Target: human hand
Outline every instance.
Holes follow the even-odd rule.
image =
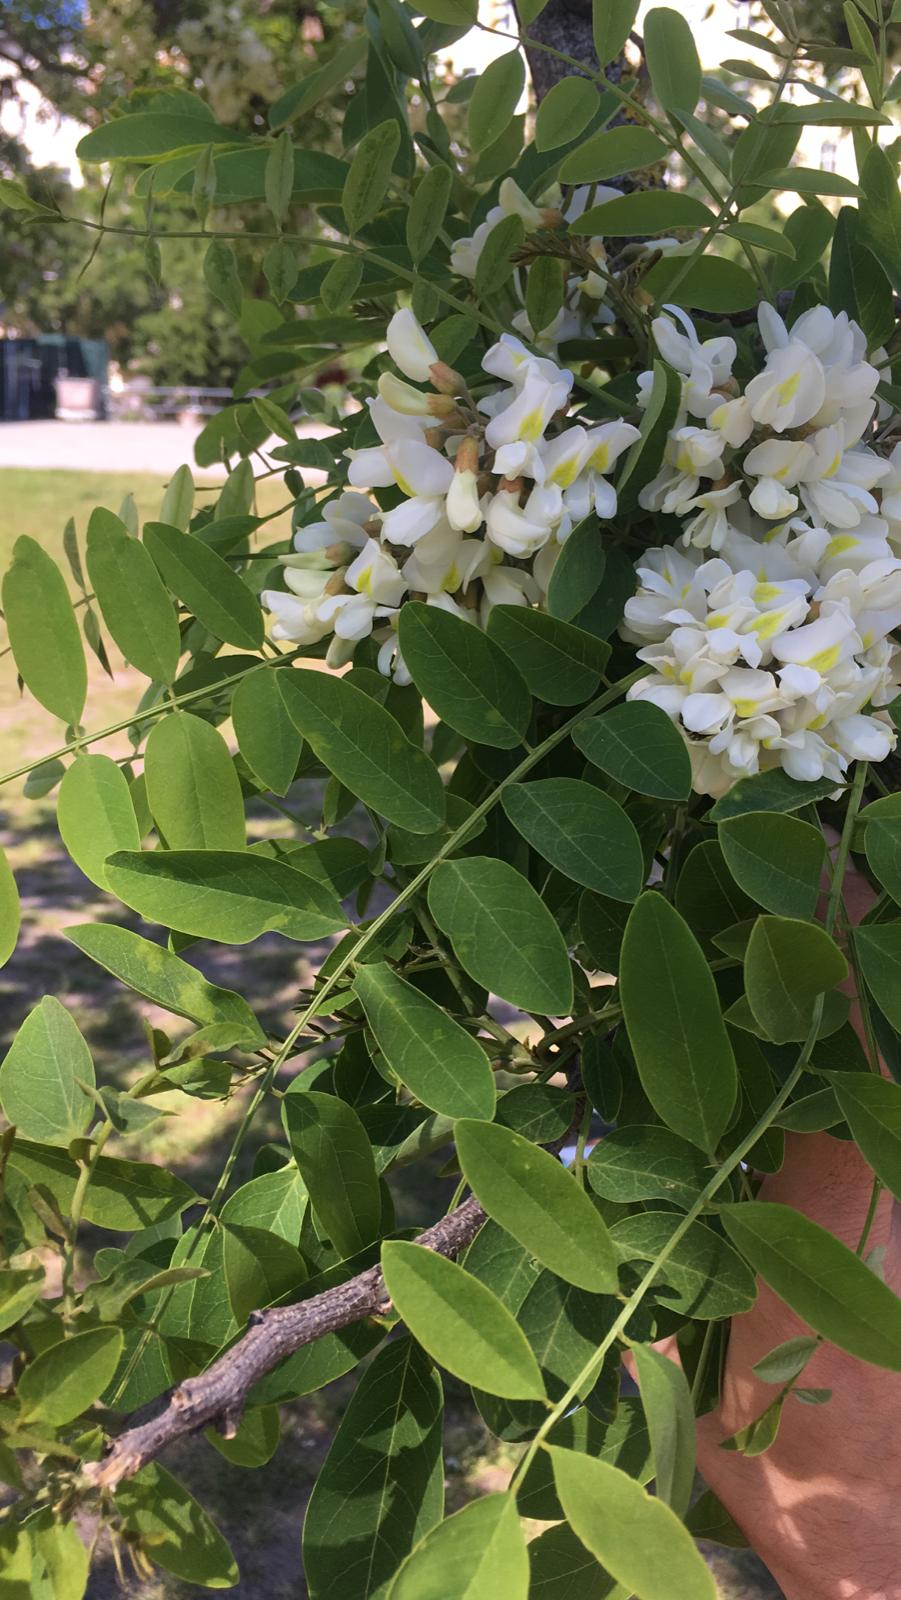
[[[901,1525],[897,1516],[901,1482],[901,1375],[865,1363],[828,1344],[821,1345],[805,1369],[803,1384],[832,1390],[831,1401],[816,1407],[787,1402],[776,1441],[765,1454],[751,1458],[721,1449],[721,1443],[762,1413],[777,1392],[754,1376],[752,1366],[777,1345],[811,1330],[763,1283],[753,1310],[733,1321],[720,1407],[698,1424],[698,1461],[704,1477],[730,1511],[785,1592],[787,1600],[901,1600]],[[786,1135],[786,1159],[780,1172],[764,1180],[760,1198],[794,1206],[855,1250],[861,1240],[873,1193],[873,1173],[854,1145],[825,1135]],[[883,1246],[886,1281],[901,1293],[901,1209],[890,1194],[881,1194],[865,1248]],[[873,900],[869,883],[852,869],[845,880],[845,905],[851,922],[859,921]],[[860,1032],[856,1004],[851,1017]]]

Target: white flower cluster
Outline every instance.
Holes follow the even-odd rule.
[[[487,353],[481,366],[497,383],[475,401],[462,378],[443,364],[410,310],[401,310],[392,318],[387,331],[388,352],[404,377],[383,374],[369,410],[380,444],[348,453],[350,490],[327,503],[322,520],[300,528],[294,539],[297,554],[282,558],[289,592],[265,591],[262,602],[275,614],[272,638],[311,645],[334,634],[326,659],[335,666],[349,659],[359,641],[373,633],[380,646],[379,666],[405,682],[405,667],[397,655],[396,618],[404,598],[417,597],[483,626],[495,604],[544,604],[552,568],[572,527],[592,510],[606,521],[616,512],[616,493],[607,476],[621,454],[640,434],[626,422],[584,423],[569,416],[573,376],[548,359],[532,355],[517,338],[505,334]],[[400,489],[399,503],[385,512],[359,489]]]
[[[573,188],[564,202],[559,186],[553,186],[538,205],[532,201],[509,175],[499,185],[498,201],[472,235],[458,239],[451,249],[450,264],[455,275],[474,280],[482,251],[493,230],[505,217],[519,215],[529,232],[555,231],[581,216],[590,200],[591,207],[623,197],[620,189],[599,184]],[[596,263],[596,270],[573,270],[567,275],[562,308],[545,328],[534,330],[524,307],[512,319],[512,327],[525,339],[552,355],[562,341],[593,336],[599,326],[612,323],[616,315],[609,303],[610,287],[618,281],[619,272],[609,259],[607,246],[601,236],[579,239],[585,255]],[[633,256],[688,253],[694,246],[694,239],[655,238],[645,246],[627,246],[623,254],[629,267],[636,265]],[[513,283],[523,299],[524,284],[517,273]]]
[[[758,319],[767,359],[742,392],[731,375],[737,344],[727,336],[701,342],[689,318],[675,309],[653,323],[660,353],[683,377],[682,405],[666,444],[664,464],[639,497],[645,509],[679,517],[687,555],[670,547],[649,550],[637,564],[640,588],[626,606],[622,633],[654,671],[631,691],[660,705],[684,731],[692,759],[696,790],[719,795],[739,778],[779,764],[796,780],[841,779],[852,759],[882,760],[894,746],[896,733],[885,711],[901,686],[901,652],[889,636],[901,622],[901,445],[886,460],[860,442],[875,417],[878,370],[865,360],[866,342],[859,326],[822,306],[803,314],[789,330],[770,305],[761,306]],[[648,394],[649,373],[639,383]]]

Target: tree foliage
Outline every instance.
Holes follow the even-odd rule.
[[[646,26],[647,77],[562,76],[533,128],[520,111],[520,40],[485,77],[445,89],[432,64],[476,20],[475,0],[377,0],[360,28],[269,105],[267,128],[224,120],[194,89],[168,87],[118,107],[81,145],[144,218],[125,224],[130,249],[157,239],[173,290],[184,251],[249,349],[233,400],[200,435],[197,460],[230,468],[217,504],[201,504],[184,468],[145,527],[98,507],[82,544],[65,535],[71,581],[35,540],[19,539],[2,587],[12,671],[61,733],[14,773],[54,796],[64,849],[105,897],[100,916],[65,929],[78,949],[173,1020],[150,1030],[146,1071],[125,1091],[101,1082],[63,993],[24,1016],[0,1070],[3,1237],[0,1314],[16,1367],[1,1415],[0,1475],[10,1488],[0,1559],[7,1584],[78,1600],[88,1580],[74,1513],[87,1509],[134,1562],[210,1588],[238,1581],[232,1553],[188,1488],[156,1459],[169,1442],[216,1424],[227,1459],[252,1467],[278,1448],[278,1410],[369,1358],[310,1499],[303,1541],[310,1594],[376,1597],[633,1593],[642,1600],[713,1595],[695,1534],[730,1521],[717,1506],[690,1513],[694,1414],[715,1406],[729,1319],[753,1305],[759,1274],[813,1331],[762,1362],[778,1396],[734,1448],[765,1449],[821,1339],[890,1371],[900,1367],[899,1303],[871,1262],[789,1208],[759,1199],[759,1174],[780,1167],[786,1126],[854,1139],[879,1183],[899,1195],[900,810],[890,784],[899,561],[881,547],[892,527],[901,198],[886,105],[885,15],[864,7],[844,93],[820,82],[819,52],[775,3],[779,77],[704,78],[682,16],[659,7]],[[223,1175],[209,1196],[142,1156],[142,1136],[173,1092],[244,1106]],[[442,1397],[446,1375],[470,1387],[487,1426],[519,1451],[511,1487],[443,1518]],[[288,1034],[269,1034],[244,996],[205,977],[210,942],[236,948],[235,974],[267,932],[312,961]],[[85,725],[84,617],[146,683],[134,712],[111,727]],[[0,197],[26,237],[104,235],[110,222],[6,180]],[[460,1187],[445,1217],[397,1224],[396,1174],[438,1152]],[[802,128],[825,123],[852,130],[858,177],[838,185],[792,161]],[[275,539],[254,509],[254,462],[290,497],[294,538]],[[315,381],[353,356],[369,407],[326,408]],[[249,1132],[262,1104],[279,1104],[282,1134],[237,1181]],[[854,862],[879,891],[864,927],[849,935],[843,889]],[[705,682],[681,681],[667,654],[696,624],[705,630]],[[596,5],[598,58],[618,55],[635,12]],[[767,543],[728,522],[734,487],[778,534]],[[0,953],[16,948],[17,885],[0,871]],[[765,567],[804,539],[820,588]],[[860,427],[820,473],[809,435],[847,425]],[[248,843],[247,812],[262,795],[275,803],[279,833]],[[624,1348],[637,1346],[640,1399],[618,1399]],[[340,155],[316,137],[335,95],[344,112]],[[864,1014],[866,1050],[855,1040],[841,986],[851,976]],[[780,231],[760,219],[784,193],[801,197]],[[444,518],[456,560],[426,569]],[[747,577],[726,618],[706,597]],[[638,181],[629,194],[603,188],[625,161]],[[659,181],[660,151],[688,183],[663,189]],[[564,524],[561,483],[589,501]],[[775,635],[784,651],[771,674],[755,666]],[[813,692],[828,696],[800,727],[790,719]],[[104,742],[125,728],[132,753],[114,760]],[[826,828],[839,839],[822,901]],[[523,1516],[555,1524],[527,1547]],[[681,1369],[653,1348],[675,1335]],[[326,415],[327,443],[302,426]],[[787,103],[790,79],[814,92]]]

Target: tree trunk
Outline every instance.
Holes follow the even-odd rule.
[[[528,38],[548,46],[583,63],[596,73],[600,70],[593,40],[592,21],[592,0],[549,0],[543,10],[525,29],[526,37],[525,49],[536,96],[539,103],[553,86],[567,76],[575,75],[575,69],[539,48],[529,48]],[[624,57],[620,56],[607,66],[605,74],[611,82],[619,83],[625,67]]]

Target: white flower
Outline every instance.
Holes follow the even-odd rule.
[[[365,496],[347,491],[330,499],[323,508],[322,520],[305,525],[296,531],[293,542],[295,550],[302,553],[310,553],[344,545],[359,549],[366,542],[365,523],[382,515],[379,508]]]
[[[726,336],[700,341],[691,319],[677,306],[665,306],[666,314],[653,319],[652,330],[659,350],[664,359],[684,376],[683,403],[693,415],[706,418],[721,404],[721,396],[712,392],[729,379],[737,351],[735,340]]]
[[[728,534],[730,526],[726,511],[742,497],[742,484],[737,481],[718,489],[712,489],[695,496],[684,505],[683,515],[694,509],[698,514],[687,522],[683,534],[683,542],[701,549],[711,548],[716,551],[721,548]]]
[[[395,443],[354,453],[349,470],[349,480],[358,486],[387,487],[395,483],[408,498],[383,516],[382,535],[391,543],[411,544],[431,530],[444,515],[444,500],[453,480],[453,467],[445,456],[420,440],[401,439]]]
[[[412,311],[406,307],[396,312],[387,325],[386,342],[389,353],[395,364],[405,376],[416,382],[424,382],[429,380],[431,366],[439,360],[437,352]]]
[[[698,493],[702,475],[715,480],[722,476],[724,468],[721,452],[722,440],[717,432],[686,425],[671,431],[666,444],[663,464],[657,475],[639,493],[639,504],[646,509],[679,514]]]
[[[780,433],[790,428],[796,428],[811,420],[823,404],[826,387],[825,374],[821,363],[805,344],[793,341],[770,352],[763,371],[749,382],[745,391],[754,422],[765,424]]]
[[[532,555],[546,543],[555,524],[559,522],[563,513],[562,495],[559,488],[535,488],[529,496],[524,507],[520,507],[518,495],[504,489],[494,496],[488,508],[486,517],[487,537],[500,549],[513,557],[524,558]]]
[[[844,449],[844,429],[841,423],[817,433],[812,440],[812,459],[801,475],[801,497],[809,514],[817,521],[839,529],[855,528],[864,513],[875,514],[879,508],[876,499],[869,491],[892,471],[889,463],[865,448]]]
[[[543,222],[543,212],[529,199],[511,176],[507,176],[501,182],[498,195],[500,208],[504,215],[518,215],[530,229],[539,228]]]
[[[453,529],[465,532],[475,532],[482,524],[484,518],[478,491],[478,480],[475,472],[468,469],[455,471],[446,501],[446,514],[448,522]]]
[[[733,448],[740,448],[750,437],[754,428],[754,420],[751,414],[750,404],[745,394],[734,398],[720,402],[708,414],[706,419],[711,427],[720,433],[724,444]]]
[[[553,415],[566,406],[572,384],[572,374],[560,372],[552,382],[533,364],[529,364],[524,378],[507,405],[492,416],[485,430],[485,439],[488,446],[500,453],[501,447],[515,444],[533,446],[541,439]],[[524,469],[518,462],[495,460],[497,472],[510,476]]]
[[[519,386],[533,369],[551,383],[561,378],[569,378],[571,385],[572,375],[563,371],[550,358],[536,357],[521,340],[510,334],[503,334],[498,342],[489,348],[482,360],[482,368],[490,375]],[[505,397],[499,394],[498,399],[502,404]]]
[[[888,461],[888,469],[882,487],[880,511],[888,526],[888,535],[892,540],[901,541],[901,441],[894,446]]]
[[[292,592],[287,594],[274,590],[264,590],[261,595],[262,604],[277,618],[271,629],[272,638],[277,641],[289,641],[303,645],[316,644],[333,631],[331,621],[320,616],[317,609],[334,577],[340,586],[341,578],[328,572],[318,573],[286,569],[285,578]]]

